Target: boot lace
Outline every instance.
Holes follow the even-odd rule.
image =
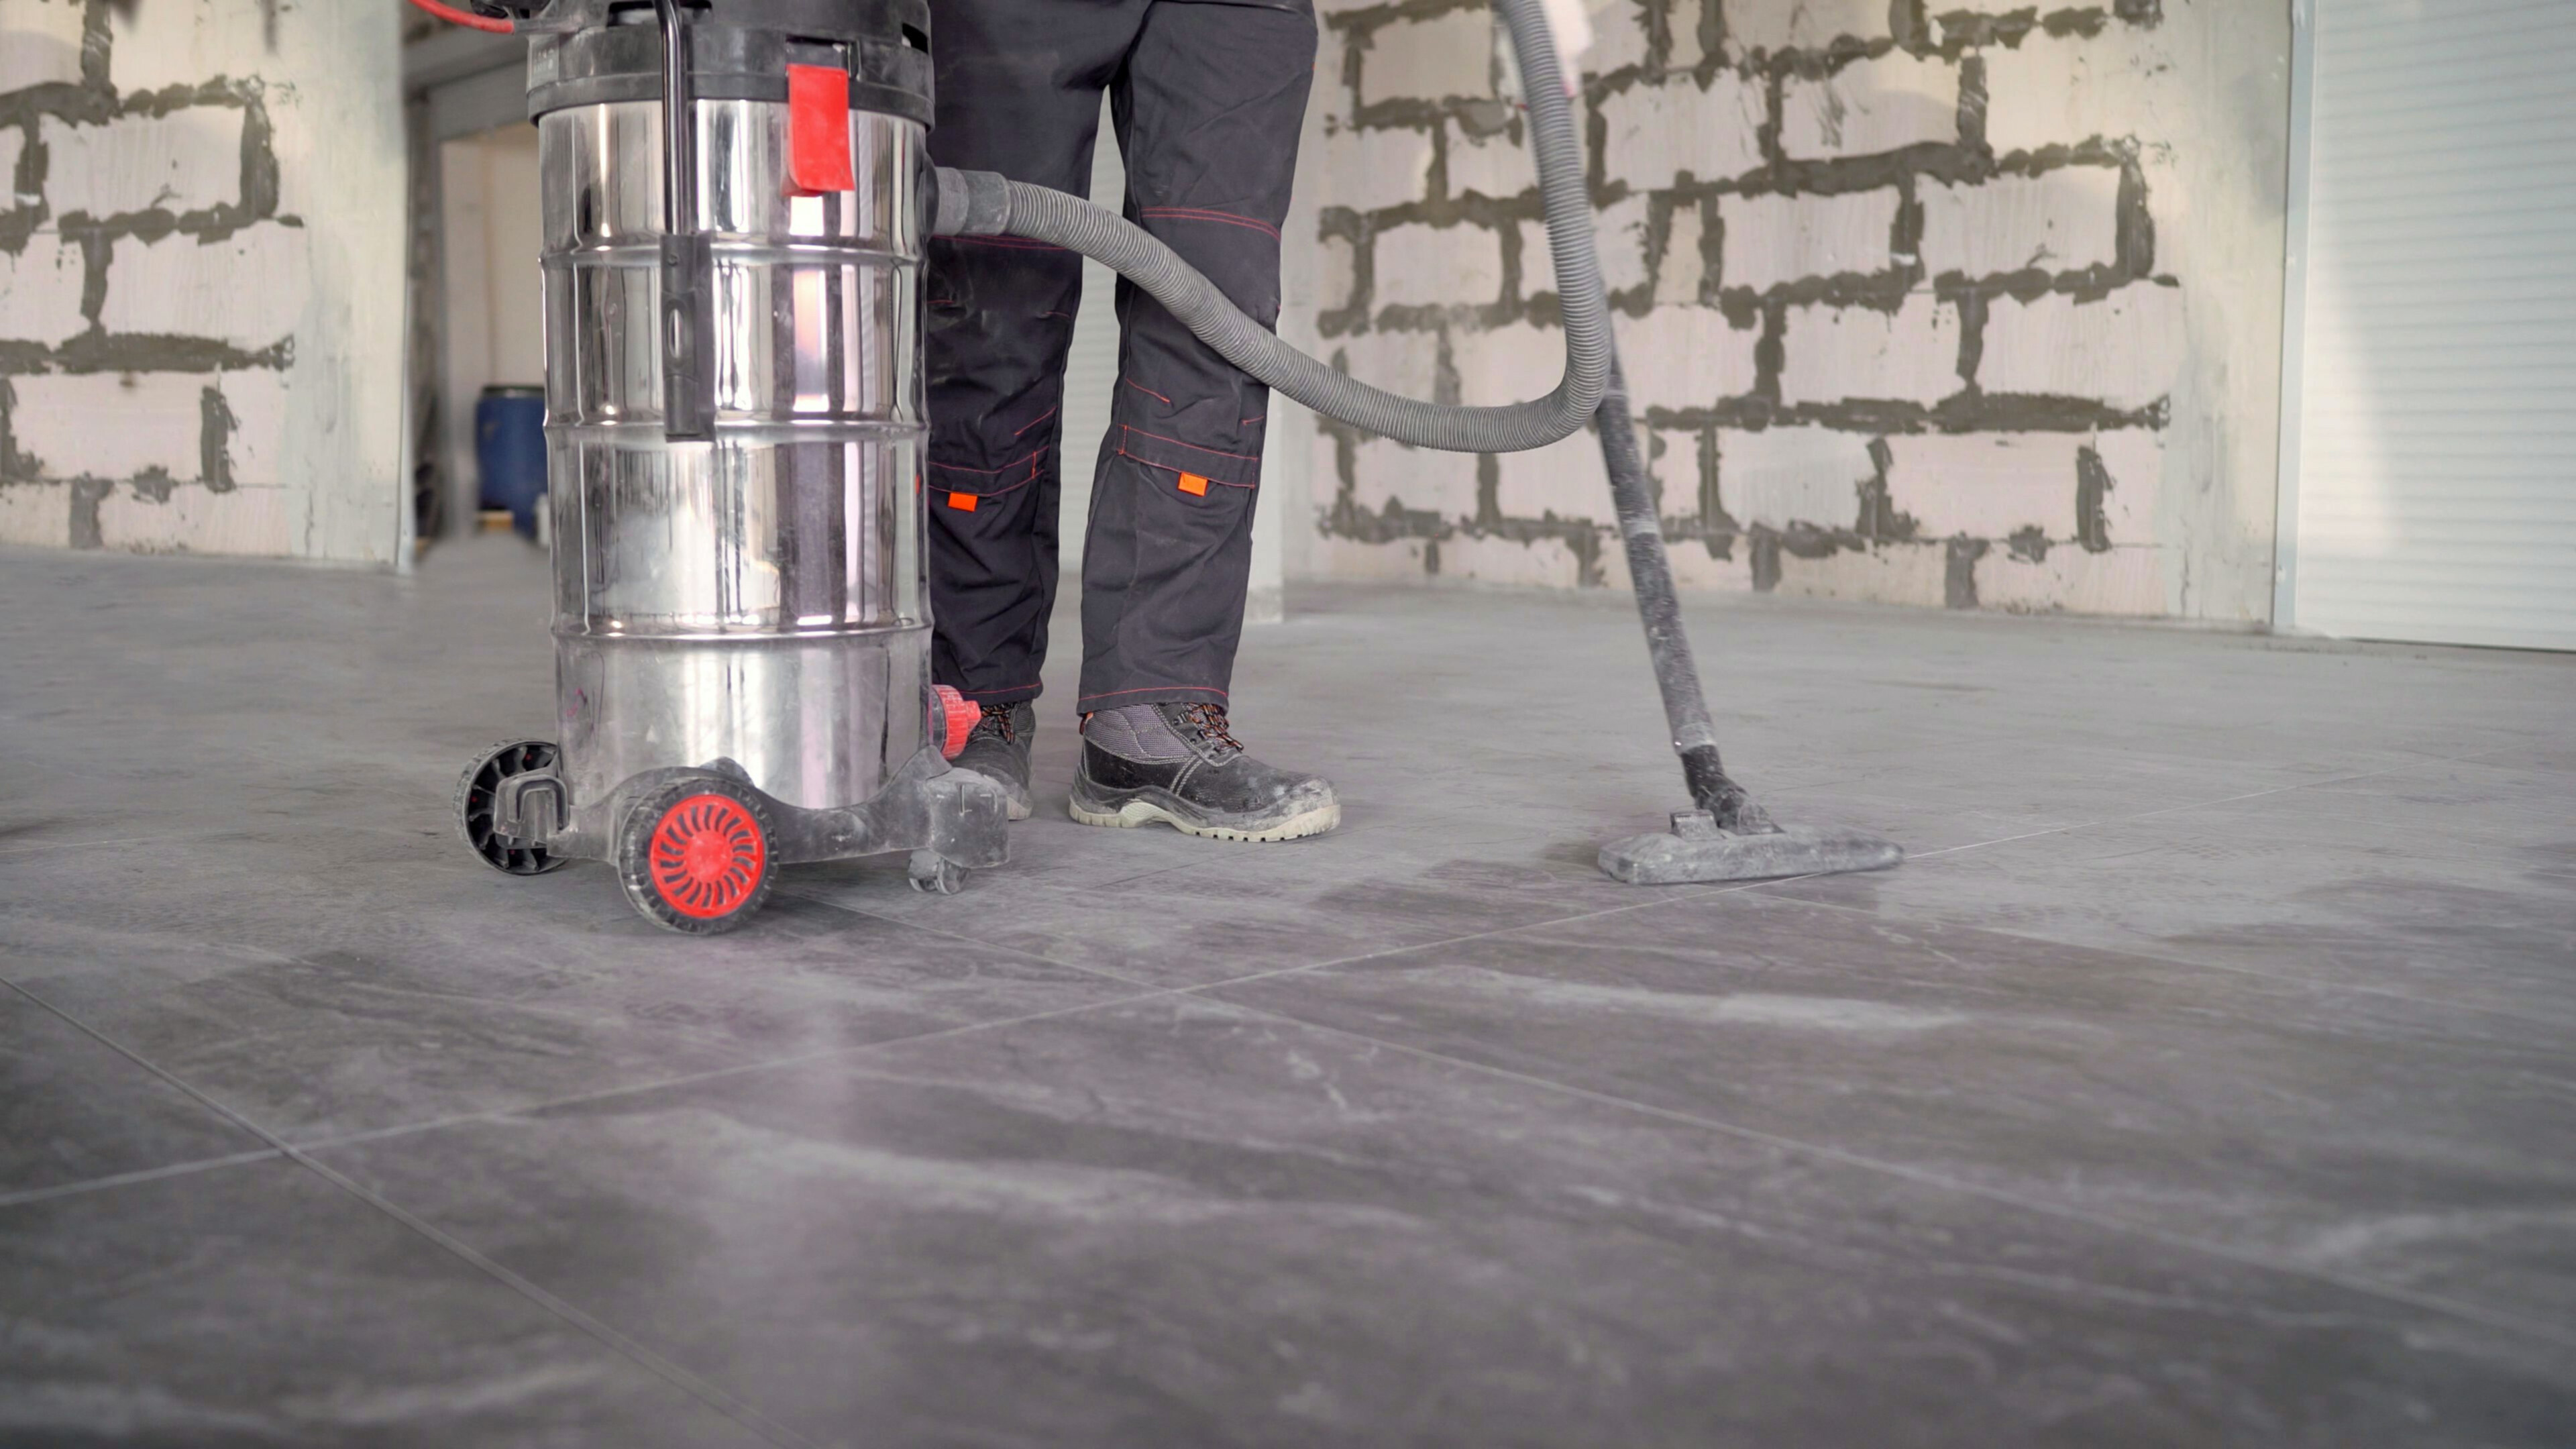
[[[1187,707],[1182,713],[1181,721],[1197,734],[1199,740],[1222,758],[1245,752],[1246,747],[1231,735],[1228,717],[1223,708],[1212,704],[1198,704]]]
[[[985,703],[980,706],[981,718],[974,731],[980,733],[989,730],[995,733],[1004,744],[1013,744],[1017,742],[1018,736],[1012,717],[1013,706],[1005,704]]]

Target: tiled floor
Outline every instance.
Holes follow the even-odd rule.
[[[1350,802],[1341,836],[1270,849],[1074,827],[1059,814],[1072,753],[1060,688],[1042,708],[1041,817],[1015,829],[1016,862],[948,900],[913,895],[886,861],[797,870],[754,930],[700,942],[645,927],[596,867],[510,881],[465,857],[446,818],[453,772],[478,744],[542,731],[550,711],[542,570],[511,543],[446,550],[417,579],[92,555],[0,554],[0,1444],[809,1445],[2567,1445],[2576,1442],[2576,660],[1740,600],[1693,612],[1733,762],[1781,816],[1886,830],[1918,852],[1895,874],[1739,888],[1626,889],[1596,874],[1591,852],[1678,803],[1633,622],[1619,599],[1318,589],[1248,644],[1237,719],[1264,754],[1330,768]]]

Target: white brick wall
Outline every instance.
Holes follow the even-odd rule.
[[[1420,199],[1425,191],[1434,153],[1428,133],[1409,129],[1340,130],[1326,136],[1325,163],[1342,183],[1335,188],[1331,204],[1369,211]]]
[[[1702,516],[1700,434],[1694,430],[1644,429],[1644,450],[1648,473],[1657,493],[1659,517],[1693,522]]]
[[[1819,80],[1792,75],[1782,85],[1782,147],[1788,156],[1807,159],[1870,156],[1918,144],[1950,144],[1958,139],[1959,78],[1957,68],[1947,61],[1892,52],[1878,58],[1856,61]]]
[[[1923,213],[1923,267],[1933,277],[1955,274],[1976,278],[2033,270],[2063,272],[2110,265],[2116,260],[2119,173],[2106,166],[2066,167],[2034,176],[1998,176],[1976,186],[1927,181],[1919,191]]]
[[[1563,375],[1565,342],[1563,331],[1516,322],[1492,331],[1459,336],[1452,340],[1453,358],[1459,377],[1462,402],[1478,405],[1500,405],[1542,396],[1554,388]]]
[[[395,8],[376,4],[255,6],[236,0],[0,0],[0,177],[31,171],[38,185],[8,201],[16,222],[0,257],[0,387],[12,449],[0,454],[0,538],[68,547],[293,555],[393,563],[401,517],[404,171]]]
[[[2077,535],[2078,450],[2087,441],[2079,434],[2023,433],[1901,436],[1887,440],[1892,456],[1888,477],[1890,497],[1896,507],[1914,518],[1925,537],[2002,539],[2034,526],[2051,542],[2070,543]]]
[[[2030,152],[2092,138],[2125,135],[2139,124],[2125,77],[2171,62],[2149,36],[2116,27],[2100,37],[2029,35],[2016,46],[1986,50],[1988,105],[1986,124],[1988,144],[1998,157]]]
[[[1663,261],[1657,274],[1654,301],[1656,306],[1696,304],[1700,299],[1702,284],[1707,272],[1703,251],[1705,228],[1699,204],[1678,207],[1670,220]]]
[[[1512,198],[1535,190],[1536,176],[1531,153],[1508,131],[1477,138],[1455,122],[1448,122],[1446,146],[1448,196],[1454,197],[1475,193],[1494,198]]]
[[[1581,562],[1571,547],[1560,538],[1544,537],[1526,541],[1495,535],[1463,534],[1440,543],[1441,575],[1490,583],[1567,589],[1580,586]]]
[[[58,345],[86,330],[89,324],[81,310],[86,264],[82,247],[53,233],[40,231],[29,238],[26,248],[16,256],[0,253],[0,341],[33,342],[49,346]]]
[[[1718,199],[1723,233],[1722,286],[1765,290],[1804,278],[1850,273],[1875,274],[1891,267],[1891,243],[1902,197],[1893,186],[1837,195],[1726,194]]]
[[[1718,435],[1720,502],[1738,525],[1784,531],[1801,524],[1822,528],[1851,528],[1860,513],[1860,488],[1877,474],[1866,435],[1814,427],[1787,427],[1757,431],[1722,430]]]
[[[1649,201],[1639,194],[1600,207],[1595,226],[1595,252],[1605,286],[1614,294],[1646,283],[1651,220]],[[1524,293],[1556,290],[1553,252],[1546,223],[1534,220],[1521,223]]]
[[[1704,182],[1732,178],[1757,169],[1764,163],[1756,139],[1767,105],[1760,82],[1723,72],[1706,89],[1687,75],[1641,84],[1603,99],[1598,109],[1606,125],[1605,164],[1609,174],[1642,188],[1667,188],[1685,174]]]
[[[127,479],[152,472],[186,482],[200,478],[204,377],[186,374],[25,375],[13,380],[12,424],[19,453],[36,464],[39,477],[58,480],[81,478]]]
[[[1365,514],[1382,514],[1391,501],[1407,511],[1430,512],[1448,519],[1472,519],[1476,516],[1478,495],[1477,460],[1473,455],[1413,448],[1380,439],[1362,441],[1356,449],[1354,505]]]
[[[1415,223],[1391,228],[1376,236],[1375,302],[1379,307],[1415,305],[1483,305],[1498,301],[1504,284],[1501,242],[1495,231],[1473,226],[1439,228]]]
[[[1543,520],[1559,517],[1588,519],[1599,512],[1608,490],[1607,475],[1600,445],[1595,435],[1586,432],[1537,450],[1497,457],[1497,505],[1504,517]]]
[[[1927,295],[1912,295],[1893,314],[1869,308],[1826,305],[1795,306],[1787,311],[1780,389],[1783,402],[1790,404],[1834,402],[1849,399],[1934,404],[1960,391],[1964,385],[1958,371],[1959,317],[1956,307]]]
[[[1638,406],[1696,410],[1752,392],[1756,379],[1757,331],[1735,328],[1722,313],[1709,307],[1658,306],[1641,319],[1614,318],[1631,391]]]
[[[82,0],[0,0],[0,94],[45,84],[76,85],[82,80],[82,50],[86,6]]]
[[[258,75],[276,66],[283,24],[272,30],[262,9],[261,23],[244,24],[239,0],[168,0],[156,5],[147,0],[109,5],[112,83],[121,93],[154,93],[177,87],[195,87],[216,76],[236,78]]]
[[[212,338],[249,352],[271,347],[292,333],[305,304],[310,270],[306,255],[307,234],[300,229],[267,222],[215,241],[177,233],[149,243],[133,236],[116,242],[102,321],[110,332]]]
[[[225,450],[232,482],[243,487],[280,487],[288,483],[284,464],[293,418],[290,393],[283,375],[270,369],[221,373],[214,382],[233,420]]]
[[[1492,95],[1493,28],[1489,10],[1479,5],[1420,21],[1394,23],[1378,29],[1363,56],[1359,98],[1362,106],[1389,99],[1485,97]]]
[[[0,483],[0,543],[64,548],[71,542],[71,492],[67,487],[32,482]]]
[[[1976,591],[1981,607],[2017,612],[2065,612],[2113,616],[2150,617],[2167,613],[2163,550],[2150,547],[2117,547],[2099,554],[2057,547],[2035,560],[2001,549],[1991,550],[1975,564]]]
[[[1871,42],[1888,36],[1889,5],[1883,0],[1767,0],[1724,0],[1725,31],[1730,44],[1740,50],[1776,52],[1789,49],[1822,50],[1841,37]],[[1946,7],[1950,0],[1934,0],[1934,9]]]
[[[7,203],[0,206],[1,212],[41,201],[41,195],[23,194],[16,191],[17,170],[26,148],[26,131],[15,127],[0,131],[0,199]]]
[[[1397,332],[1375,331],[1336,340],[1331,348],[1346,361],[1345,371],[1352,377],[1390,391],[1414,397],[1430,397],[1437,383],[1439,336],[1436,332]]]
[[[2101,506],[2107,538],[2114,543],[2152,539],[2160,506],[2167,451],[2165,434],[2149,428],[2129,428],[2095,433],[2088,440],[2102,462],[2112,484]]]
[[[1316,305],[1320,311],[1339,311],[1353,305],[1356,288],[1356,248],[1348,238],[1335,236],[1319,238],[1318,291]]]
[[[1596,77],[1651,62],[1644,8],[1637,0],[1597,0],[1590,8],[1593,43],[1579,58],[1578,69],[1587,76]]]
[[[1979,384],[1989,393],[2081,398],[2132,410],[2152,403],[2171,392],[2185,352],[2183,304],[2177,289],[2139,282],[2094,303],[2063,294],[2047,294],[2027,303],[2007,296],[1995,299],[1987,323]]]
[[[176,489],[165,499],[152,499],[134,492],[110,493],[97,508],[100,547],[139,552],[181,552],[250,556],[273,556],[293,551],[296,531],[292,500],[285,489],[253,488],[218,492],[194,486]]]
[[[100,125],[69,124],[47,117],[40,125],[40,138],[49,155],[48,199],[55,216],[81,215],[101,219],[148,211],[193,212],[239,202],[245,110],[235,106],[189,106],[166,115],[128,115]]]
[[[2253,596],[2268,541],[2226,541],[2271,505],[2208,473],[2220,455],[2263,460],[2260,381],[2278,369],[2258,318],[2277,314],[2277,174],[2281,23],[2242,8],[2084,0],[1947,0],[1917,8],[1869,0],[1596,0],[1580,105],[1604,276],[1620,300],[1614,320],[1682,582],[1930,605],[2226,614],[2238,604],[2193,589],[2214,574]],[[1407,0],[1336,0],[1327,27],[1367,51],[1358,92],[1334,75],[1318,88],[1323,115],[1371,114],[1299,180],[1320,207],[1406,208],[1413,219],[1325,255],[1325,345],[1350,347],[1355,373],[1429,396],[1444,347],[1463,401],[1505,403],[1552,387],[1562,360],[1551,267],[1526,150],[1507,136],[1470,137],[1490,123],[1475,6],[1422,15]],[[1342,538],[1329,518],[1314,558],[1327,569],[1620,587],[1626,576],[1592,440],[1490,461],[1484,512],[1472,513],[1466,469],[1448,473],[1440,519]],[[1388,499],[1399,450],[1320,451],[1317,499]],[[1338,300],[1355,268],[1374,276],[1371,310],[1437,305],[1436,332],[1378,336]],[[1518,237],[1518,290],[1491,291],[1502,234]],[[1436,130],[1447,158],[1445,189],[1433,190],[1420,149]],[[2225,328],[2195,310],[2201,287],[2238,301]],[[1701,19],[1723,19],[1724,49],[1703,63]],[[1962,117],[1962,95],[1981,72],[1988,103]],[[1363,145],[1398,159],[1362,165]]]

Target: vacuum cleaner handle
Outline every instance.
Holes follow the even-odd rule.
[[[664,434],[669,441],[710,441],[715,437],[716,403],[713,357],[716,329],[712,238],[698,229],[695,93],[692,75],[691,14],[700,0],[655,0],[664,53],[662,110],[664,175],[664,208],[660,263],[662,377],[664,386]]]

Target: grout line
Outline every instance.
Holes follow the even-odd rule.
[[[1854,915],[1886,925],[1978,932],[2041,945],[2114,955],[2186,970],[2206,970],[2289,986],[2304,987],[2319,991],[2364,994],[2414,1006],[2495,1016],[2529,1024],[2530,1013],[2505,1007],[2436,999],[2345,980],[2319,980],[2226,962],[2202,960],[2137,947],[2086,943],[1995,926],[1943,921],[1911,921],[1882,914],[1871,908],[1793,894],[1765,898],[1783,905],[1816,907]],[[1798,881],[1761,882],[1763,886],[1794,884]]]
[[[19,846],[0,846],[0,856],[58,853],[62,851],[205,839],[208,835],[237,835],[241,832],[201,832],[138,837],[50,842]]]
[[[317,1160],[133,1050],[15,982],[0,977],[0,984],[269,1144],[276,1153],[417,1234],[633,1362],[771,1442],[801,1449],[820,1449],[814,1441],[763,1416],[751,1406],[483,1254],[457,1238]]]
[[[2374,779],[2440,765],[2470,762],[2510,746],[2463,755],[2434,757],[2381,769],[2273,787],[2230,796],[2192,802],[2131,814],[2087,821],[1916,854],[1908,852],[1908,861],[1933,859],[2004,844],[2101,828],[2306,790]],[[1789,881],[1764,882],[1783,885]]]
[[[1328,970],[1415,951],[1427,951],[1520,931],[1544,930],[1653,907],[1728,894],[1764,890],[1830,877],[1807,875],[1752,882],[1739,882],[1680,889],[1654,888],[1654,898],[1625,905],[1424,942],[1185,987],[1159,988],[1140,980],[1094,967],[1060,960],[1043,953],[887,915],[798,890],[782,891],[793,899],[885,924],[1010,953],[1039,963],[1140,989],[1137,995],[960,1025],[821,1051],[768,1059],[539,1101],[301,1141],[292,1151],[318,1151],[389,1139],[471,1123],[498,1120],[770,1070],[788,1068],[857,1055],[900,1044],[935,1040],[1034,1023],[1173,997],[1257,983],[1302,972]],[[2323,785],[2344,783],[2433,764],[2473,760],[2513,746],[2503,746],[2462,756],[2441,758],[2364,774],[2311,782],[2035,832],[1908,856],[1908,860],[1928,859],[2033,838],[2067,833]],[[124,1179],[112,1178],[43,1190],[52,1197],[119,1185]],[[160,1170],[169,1176],[228,1165],[230,1159],[209,1159]],[[1792,896],[1777,899],[1810,904],[1826,904]],[[2121,953],[2159,960],[2174,960],[2133,951]],[[2337,985],[2331,989],[2371,990]],[[2184,966],[2204,963],[2173,961]],[[228,1117],[236,1115],[217,1105]],[[2413,1003],[2417,998],[2396,997]]]
[[[768,1059],[534,1102],[302,1141],[297,1149],[318,1151],[595,1102],[861,1054],[882,1048],[1034,1023],[1172,997],[1258,983],[1291,974],[1349,966],[1408,952],[1433,950],[1513,932],[1550,929],[1627,912],[1732,893],[1768,890],[1824,877],[1812,875],[1680,889],[1657,888],[1653,898],[1594,912],[1580,913],[1184,987],[1165,988],[1096,967],[1059,960],[1045,953],[891,916],[792,888],[781,893],[800,901],[885,924],[1002,951],[1043,964],[1139,989],[1137,995],[972,1023],[821,1051]],[[2029,839],[2068,833],[2318,786],[2369,778],[2419,767],[2411,765],[2311,782],[2013,836],[1909,856],[1908,861],[1923,860]],[[45,1190],[55,1196],[118,1185],[118,1178]],[[171,1174],[226,1165],[223,1158],[164,1169]],[[2421,762],[2430,765],[2475,759],[2499,749]],[[1779,900],[1824,904],[1789,895]],[[2145,952],[2122,953],[2168,961]]]
[[[1032,951],[890,917],[799,892],[784,892],[791,898],[837,912],[1011,954],[1045,965],[1140,989],[1135,994],[1042,1011],[985,1020],[830,1049],[756,1061],[507,1106],[286,1143],[148,1062],[142,1063],[208,1106],[278,1147],[253,1159],[283,1154],[303,1162],[303,1154],[389,1140],[469,1124],[507,1119],[758,1073],[859,1056],[887,1048],[981,1033],[1261,982],[1306,971],[1326,969],[1528,929],[1538,929],[1749,889],[1760,883],[1735,883],[1687,891],[1597,911],[1186,986],[1160,987],[1096,968],[1062,961]],[[98,1179],[41,1190],[45,1196],[64,1196],[123,1185],[127,1177]],[[219,1158],[174,1165],[149,1175],[174,1176],[231,1165],[237,1158]],[[121,1052],[122,1048],[12,982],[0,981]]]
[[[0,1209],[44,1202],[110,1188],[181,1177],[232,1166],[277,1160],[283,1155],[279,1149],[272,1147],[212,1158],[191,1160],[159,1167],[42,1188],[0,1194]]]
[[[1751,883],[1738,883],[1589,913],[1248,974],[1211,982],[1161,988],[1098,968],[1060,961],[1035,952],[897,919],[795,892],[787,892],[794,899],[841,913],[1011,954],[1041,964],[1140,989],[1131,995],[976,1022],[779,1058],[773,1058],[510,1106],[299,1142],[298,1151],[322,1151],[472,1123],[499,1120],[758,1073],[857,1057],[895,1047],[944,1040],[1264,982],[1286,976],[1499,935],[1515,930],[1554,926],[1751,888]]]
[[[1212,982],[1163,987],[1094,967],[1063,961],[1029,950],[895,918],[799,892],[784,892],[793,899],[833,911],[1017,956],[1033,962],[1138,989],[1135,994],[778,1058],[768,1059],[534,1102],[302,1142],[301,1149],[318,1151],[470,1123],[496,1120],[757,1073],[856,1057],[884,1049],[977,1034],[1267,981],[1304,972],[1351,965],[1418,950],[1432,949],[1521,930],[1558,926],[1752,888],[1755,883],[1731,883],[1602,910],[1231,977]]]
[[[2375,996],[2419,1006],[2447,1008],[2521,1019],[2522,1013],[2505,1008],[2436,1000],[2350,981],[2321,981],[2235,964],[2194,959],[2126,946],[2092,945],[1975,923],[1932,921],[1950,928],[1981,931],[2016,939],[2108,952],[2188,968],[2207,969],[2281,984]],[[2021,841],[2064,835],[2299,791],[2367,780],[2443,765],[2474,761],[2515,747],[2504,746],[2455,756],[2432,757],[2379,770],[2287,785],[2223,798],[2188,803],[2130,815],[2058,827],[1907,856],[1908,864]],[[1892,918],[1873,910],[1805,896],[1777,896],[1778,900],[1856,913],[1884,922]],[[1765,890],[1818,878],[1810,876],[1758,882],[1755,888]]]
[[[1933,1171],[1675,1109],[1325,1023],[1309,1021],[1282,1010],[1226,1001],[1239,1009],[1407,1055],[1690,1126],[1813,1159],[1822,1160],[2091,1227],[2143,1237],[2165,1245],[2280,1274],[2312,1280],[2575,1348],[2576,1331],[2370,1278],[2277,1261],[2259,1253],[2201,1239],[2113,1215],[2092,1213]]]
[[[497,1120],[740,1075],[862,1055],[883,1048],[1042,1022],[1174,997],[1200,995],[1304,973],[1332,969],[1417,951],[1426,951],[1517,932],[1550,929],[1666,905],[1795,884],[1826,877],[1809,875],[1762,881],[1729,883],[1680,890],[1660,889],[1649,899],[1624,905],[1283,968],[1184,987],[1142,989],[1136,995],[895,1037],[850,1047],[767,1060],[503,1108],[311,1140],[292,1145],[13,982],[0,979],[3,984],[155,1074],[274,1146],[271,1150],[196,1161],[158,1169],[0,1197],[2,1207],[281,1157],[299,1164],[428,1238],[459,1258],[500,1281],[714,1407],[767,1435],[773,1427],[747,1406],[734,1407],[732,1398],[534,1284],[311,1158],[309,1152],[405,1136],[473,1122]],[[2516,1329],[2534,1329],[2511,1317],[2491,1320],[2472,1307],[2373,1282],[2276,1264],[2227,1249],[2113,1218],[2098,1218],[2042,1204],[2025,1202],[2010,1195],[1907,1168],[1722,1123],[1522,1073],[1517,1073],[1272,1012],[1274,1016],[1314,1029],[1332,1031],[1419,1056],[1511,1078],[1736,1135],[1887,1172],[1910,1179],[1985,1196],[2108,1228],[2130,1231],[2178,1246],[2192,1248],[2276,1271],[2305,1275],[2316,1279]],[[2444,764],[2475,760],[2514,747],[2501,746],[2464,755],[2434,757],[2380,770],[2296,784],[1945,848],[1908,857],[1909,861],[1932,859],[2029,839],[2059,835],[2324,786],[2340,784]],[[1058,960],[1045,954],[889,916],[800,891],[788,891],[794,899],[893,926],[938,935],[1124,985],[1145,987],[1147,983],[1099,968]],[[2130,951],[2122,953],[2188,966],[2209,965]],[[2370,991],[2413,1003],[2419,999],[2365,988],[2328,984],[2329,988]],[[774,1430],[797,1443],[809,1443],[780,1426]],[[2267,979],[2279,979],[2240,968],[2217,967]],[[1832,906],[1798,897],[1780,897],[1785,901]],[[1257,1012],[1265,1009],[1228,1001],[1228,1005]],[[147,837],[151,840],[196,838],[187,836]],[[121,844],[129,841],[103,841],[89,844]],[[1855,907],[1831,906],[1837,910],[1858,911]],[[2536,1329],[2554,1338],[2554,1330]],[[1158,869],[1143,876],[1168,873]]]

